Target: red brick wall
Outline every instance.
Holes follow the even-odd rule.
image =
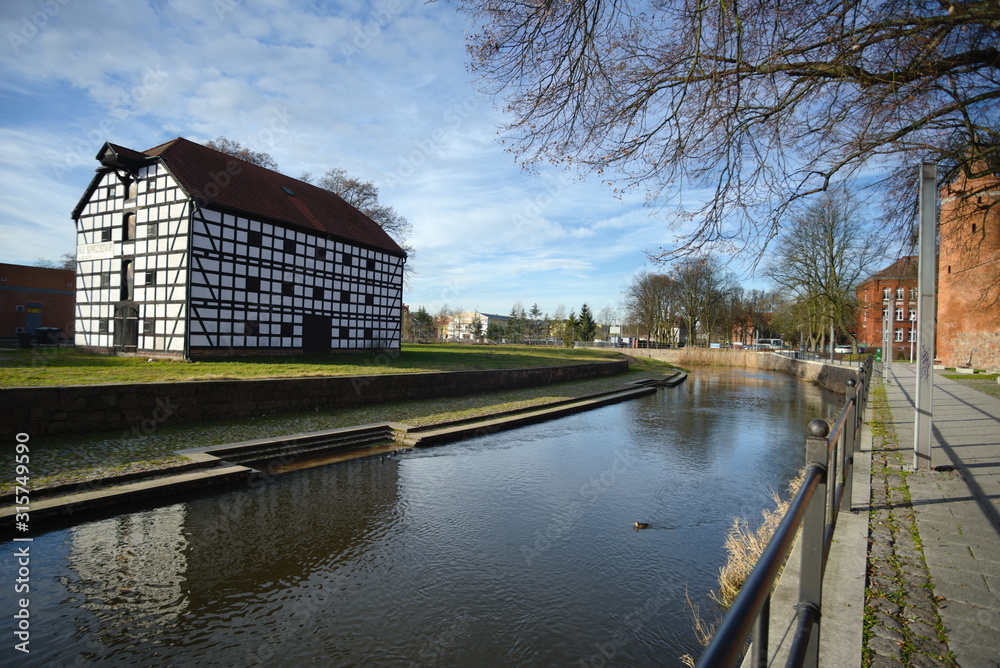
[[[857,337],[860,346],[873,347],[881,347],[882,341],[884,298],[884,290],[888,287],[890,298],[888,304],[890,311],[891,343],[895,357],[908,358],[911,350],[910,331],[915,328],[916,323],[910,321],[910,309],[916,309],[917,302],[916,258],[913,258],[912,277],[901,276],[901,272],[888,272],[892,275],[885,276],[886,270],[877,273],[859,287],[857,293],[858,304]],[[902,341],[896,341],[896,329],[902,330]],[[901,307],[903,320],[897,320],[897,311]],[[899,288],[903,288],[903,299],[897,298]]]
[[[27,303],[41,304],[41,326],[62,328],[67,332],[73,331],[75,299],[75,271],[7,264],[0,264],[0,338],[16,338],[17,328],[27,327]]]
[[[978,179],[961,180],[941,191],[941,234],[938,279],[938,299],[937,356],[946,366],[963,366],[969,364],[977,368],[1000,369],[1000,202],[1000,177],[986,177]],[[963,192],[976,194],[966,198],[958,197]]]

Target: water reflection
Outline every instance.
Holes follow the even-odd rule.
[[[32,573],[40,587],[34,599],[33,651],[26,666],[86,663],[153,665],[671,665],[679,654],[697,651],[684,598],[686,590],[705,609],[721,560],[724,534],[735,515],[755,516],[801,465],[804,424],[827,411],[828,398],[816,388],[776,374],[712,370],[693,374],[684,385],[637,400],[550,422],[389,459],[371,459],[291,473],[221,495],[86,524],[43,536],[32,548],[44,557]],[[649,530],[633,531],[634,521],[650,522]],[[4,545],[0,557],[9,562],[12,545]]]

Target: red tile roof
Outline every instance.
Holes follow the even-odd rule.
[[[405,252],[377,223],[334,193],[185,139],[179,137],[143,152],[146,157],[159,157],[188,194],[209,204],[243,213],[248,217],[264,217],[387,251],[402,256]],[[116,152],[129,151],[112,144]]]
[[[898,259],[887,267],[873,274],[860,285],[879,279],[917,279],[918,256],[905,256]]]

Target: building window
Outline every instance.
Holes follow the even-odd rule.
[[[261,282],[259,277],[247,277],[245,280],[245,287],[246,291],[251,292],[259,292],[261,288]]]
[[[882,320],[884,321],[888,319],[889,315],[889,309],[887,308],[883,308],[882,315]]]
[[[284,252],[289,253],[295,253],[297,246],[295,241],[291,239],[285,239],[283,247]]]
[[[901,328],[895,328],[895,342],[903,342],[904,338],[904,330]]]
[[[134,240],[135,238],[136,217],[135,213],[128,213],[124,215],[123,224],[123,240],[126,241]]]
[[[155,334],[155,320],[148,319],[143,321],[143,326],[142,333],[145,335],[151,335]]]
[[[151,223],[147,225],[147,229],[146,234],[147,238],[157,238],[159,235],[159,223]]]
[[[896,321],[900,321],[900,322],[904,320],[904,309],[901,307],[897,308],[896,309],[895,314],[896,318],[895,316]]]
[[[111,272],[104,272],[99,275],[99,287],[104,288],[111,288]]]
[[[325,261],[327,258],[327,250],[324,248],[316,248],[315,252],[315,256],[317,260]]]
[[[909,311],[909,320],[912,322],[916,321],[916,309],[914,308],[910,308]]]
[[[256,336],[259,334],[260,324],[258,321],[250,320],[244,321],[244,333],[248,336]]]
[[[101,231],[101,242],[110,242],[112,239],[112,232],[111,228],[102,228]]]
[[[366,264],[366,268],[369,270],[374,270],[376,267],[375,259],[373,258],[368,258]]]
[[[365,300],[366,305],[374,305],[374,296],[372,295],[366,295]]]
[[[109,334],[109,321],[106,319],[98,320],[98,334]]]
[[[896,289],[896,298],[902,300],[900,299],[904,299],[905,291],[904,287],[900,287]]]
[[[891,289],[887,287],[883,289],[883,299],[886,300],[891,299]]]
[[[971,230],[973,234],[975,234],[977,230],[977,225],[976,223],[972,223],[971,226]]]
[[[911,288],[910,291],[910,300],[913,301],[917,300],[918,296],[918,292],[916,288]]]
[[[25,306],[23,305],[16,305],[15,307],[15,311],[18,312],[24,312],[25,310]]]
[[[257,231],[249,231],[247,234],[247,245],[254,247],[260,247],[262,244],[262,236],[261,232]]]
[[[911,327],[908,332],[908,341],[911,342],[915,342],[916,340],[916,329]]]
[[[281,285],[281,294],[284,296],[294,296],[295,292],[294,287],[294,283],[290,282],[283,282]]]
[[[144,279],[144,285],[148,287],[157,285],[156,271],[146,271]]]
[[[312,298],[318,300],[325,299],[325,290],[321,287],[317,286],[312,289]]]
[[[283,322],[285,323],[281,323],[280,330],[281,336],[288,337],[293,336],[294,332],[294,327],[293,323]]]

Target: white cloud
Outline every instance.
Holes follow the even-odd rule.
[[[112,3],[68,2],[30,37],[0,52],[0,65],[7,74],[0,86],[0,135],[5,147],[0,172],[9,191],[0,204],[5,245],[0,254],[4,262],[29,263],[39,256],[55,258],[72,250],[73,232],[69,214],[94,173],[94,155],[105,140],[144,150],[179,135],[202,142],[222,135],[273,155],[284,172],[296,177],[308,171],[317,177],[334,165],[379,185],[383,199],[413,223],[414,275],[404,301],[414,306],[452,305],[506,312],[517,299],[552,312],[560,303],[576,311],[585,300],[595,309],[617,301],[621,286],[646,260],[642,251],[669,241],[665,225],[651,218],[634,194],[616,198],[606,185],[543,167],[537,175],[523,172],[495,140],[503,116],[474,91],[465,68],[464,19],[449,5],[419,1],[304,3],[288,0],[199,2],[195,0],[141,1]],[[15,30],[42,5],[31,0],[0,2],[3,34]]]

